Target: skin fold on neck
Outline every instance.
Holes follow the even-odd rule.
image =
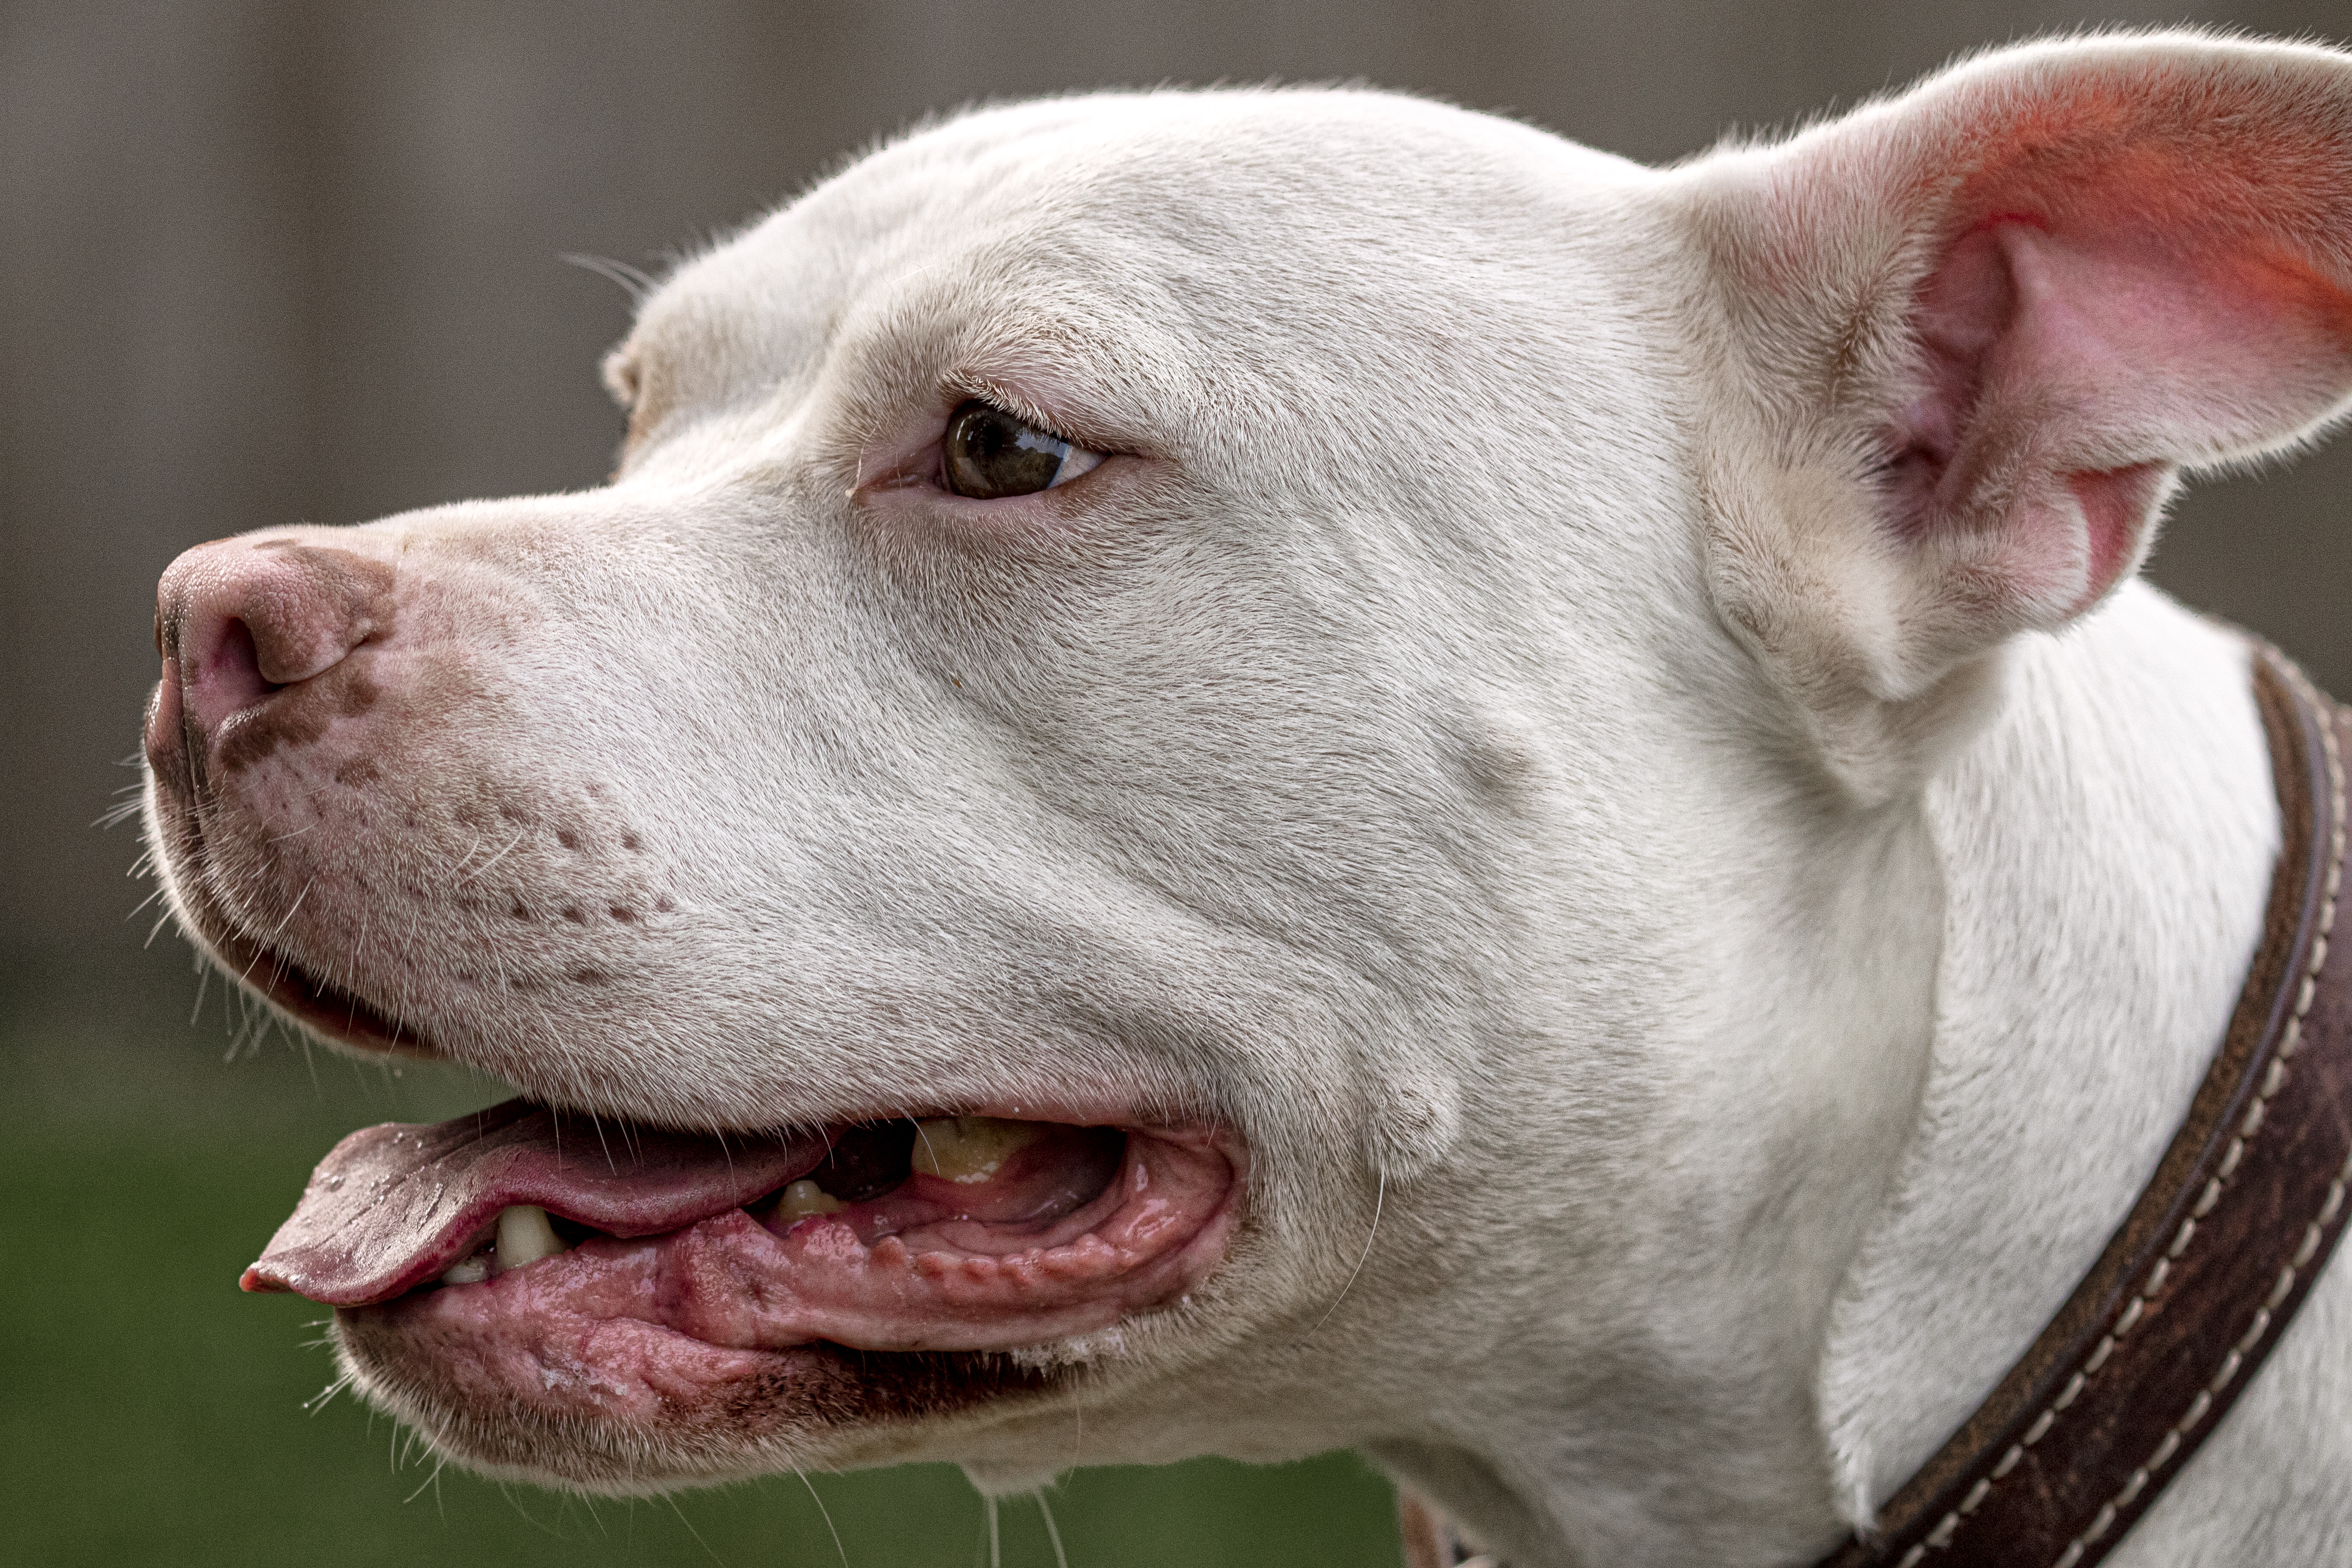
[[[1943,866],[1947,903],[1931,1058],[1916,1127],[1883,1212],[1847,1274],[1832,1313],[1820,1384],[1822,1424],[1843,1511],[1861,1523],[1972,1411],[2074,1289],[2155,1167],[2221,1040],[2259,935],[2280,830],[2244,640],[2135,584],[2073,633],[2025,638],[2011,651],[2005,703],[1987,732],[1928,786],[1927,805]]]

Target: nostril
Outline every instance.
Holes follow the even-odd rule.
[[[393,567],[352,552],[279,536],[257,542],[230,541],[197,547],[173,563],[158,588],[159,634],[166,669],[175,676],[190,734],[215,738],[239,716],[328,672],[389,625]]]
[[[184,667],[193,701],[208,728],[216,728],[226,718],[260,703],[281,687],[265,678],[251,629],[243,619],[227,618],[216,624],[206,647],[199,650],[184,650],[184,657],[194,656]]]

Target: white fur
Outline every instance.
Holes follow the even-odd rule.
[[[1907,395],[1903,305],[1931,242],[1865,201],[1874,146],[1929,145],[1973,81],[2063,72],[2245,69],[2249,51],[2188,36],[2049,47],[1775,149],[1655,174],[1517,125],[1360,92],[1144,94],[1024,105],[952,121],[855,167],[682,270],[647,305],[613,378],[635,405],[633,445],[607,490],[395,518],[337,539],[403,562],[406,625],[446,625],[488,696],[408,742],[419,770],[639,826],[677,916],[638,929],[523,933],[330,865],[300,919],[451,1051],[559,1103],[702,1126],[754,1127],[1071,1085],[1214,1113],[1253,1147],[1253,1222],[1229,1265],[1183,1305],[1032,1357],[1087,1370],[1074,1392],[906,1433],[748,1447],[709,1474],[795,1461],[964,1463],[985,1486],[1028,1486],[1077,1462],[1281,1457],[1358,1444],[1424,1489],[1518,1568],[1807,1562],[1883,1500],[2004,1371],[2097,1252],[2168,1136],[2217,1039],[2259,924],[2276,827],[2242,647],[2146,588],[1976,615],[1873,513],[1871,423]],[[2115,1561],[2323,1564],[2352,1531],[2352,1300],[2340,1266],[2226,1426]],[[851,497],[938,409],[986,394],[1108,452],[1066,533],[962,535],[929,503]],[[1746,251],[1775,182],[1821,178],[1825,257],[1809,291],[1764,300]],[[499,862],[523,896],[637,877],[530,842]],[[2312,49],[2259,56],[2339,116],[2352,65]],[[2181,459],[2292,438],[2344,387]],[[509,989],[588,958],[611,972],[593,997]],[[295,921],[293,889],[250,871],[255,921]],[[421,886],[474,830],[461,811],[418,850]],[[1834,384],[1818,346],[1867,324]]]

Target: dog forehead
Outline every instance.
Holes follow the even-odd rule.
[[[1525,125],[1409,96],[1367,90],[1263,89],[1100,94],[975,111],[887,145],[682,268],[646,304],[627,352],[693,378],[711,400],[815,360],[849,321],[887,315],[900,331],[1048,319],[1077,306],[1098,330],[1140,331],[1177,315],[1197,328],[1202,310],[1306,323],[1337,283],[1402,301],[1457,296],[1454,263],[1610,266],[1627,196],[1651,172]]]

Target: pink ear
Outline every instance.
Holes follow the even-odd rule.
[[[1782,365],[1812,357],[1829,385],[1811,405],[1885,463],[1879,519],[1929,581],[1916,606],[1945,622],[1947,653],[1991,637],[2025,626],[2051,626],[2093,605],[2138,563],[2177,469],[2290,446],[2339,409],[2352,388],[2352,57],[2312,47],[2231,44],[2178,34],[2032,47],[1988,57],[1760,156],[1769,163],[1762,209],[1735,267],[1757,308],[1754,331],[1812,342],[1775,346]]]
[[[2139,558],[2171,465],[2229,458],[2291,437],[2352,390],[2352,279],[2344,264],[2352,232],[2352,142],[2342,96],[2321,115],[2252,115],[2270,81],[2218,81],[2170,61],[2132,82],[2137,105],[2095,77],[2042,96],[2028,117],[1956,125],[1974,169],[1944,215],[1942,254],[1916,292],[1912,318],[1924,385],[1887,423],[1892,521],[1908,531],[1998,526],[2022,596],[2059,614],[2074,614],[2103,595]],[[2334,224],[2313,232],[2313,197],[2334,195]],[[1955,108],[1978,116],[2011,107],[1986,95]],[[2316,190],[2291,183],[2296,171],[2315,177]]]

